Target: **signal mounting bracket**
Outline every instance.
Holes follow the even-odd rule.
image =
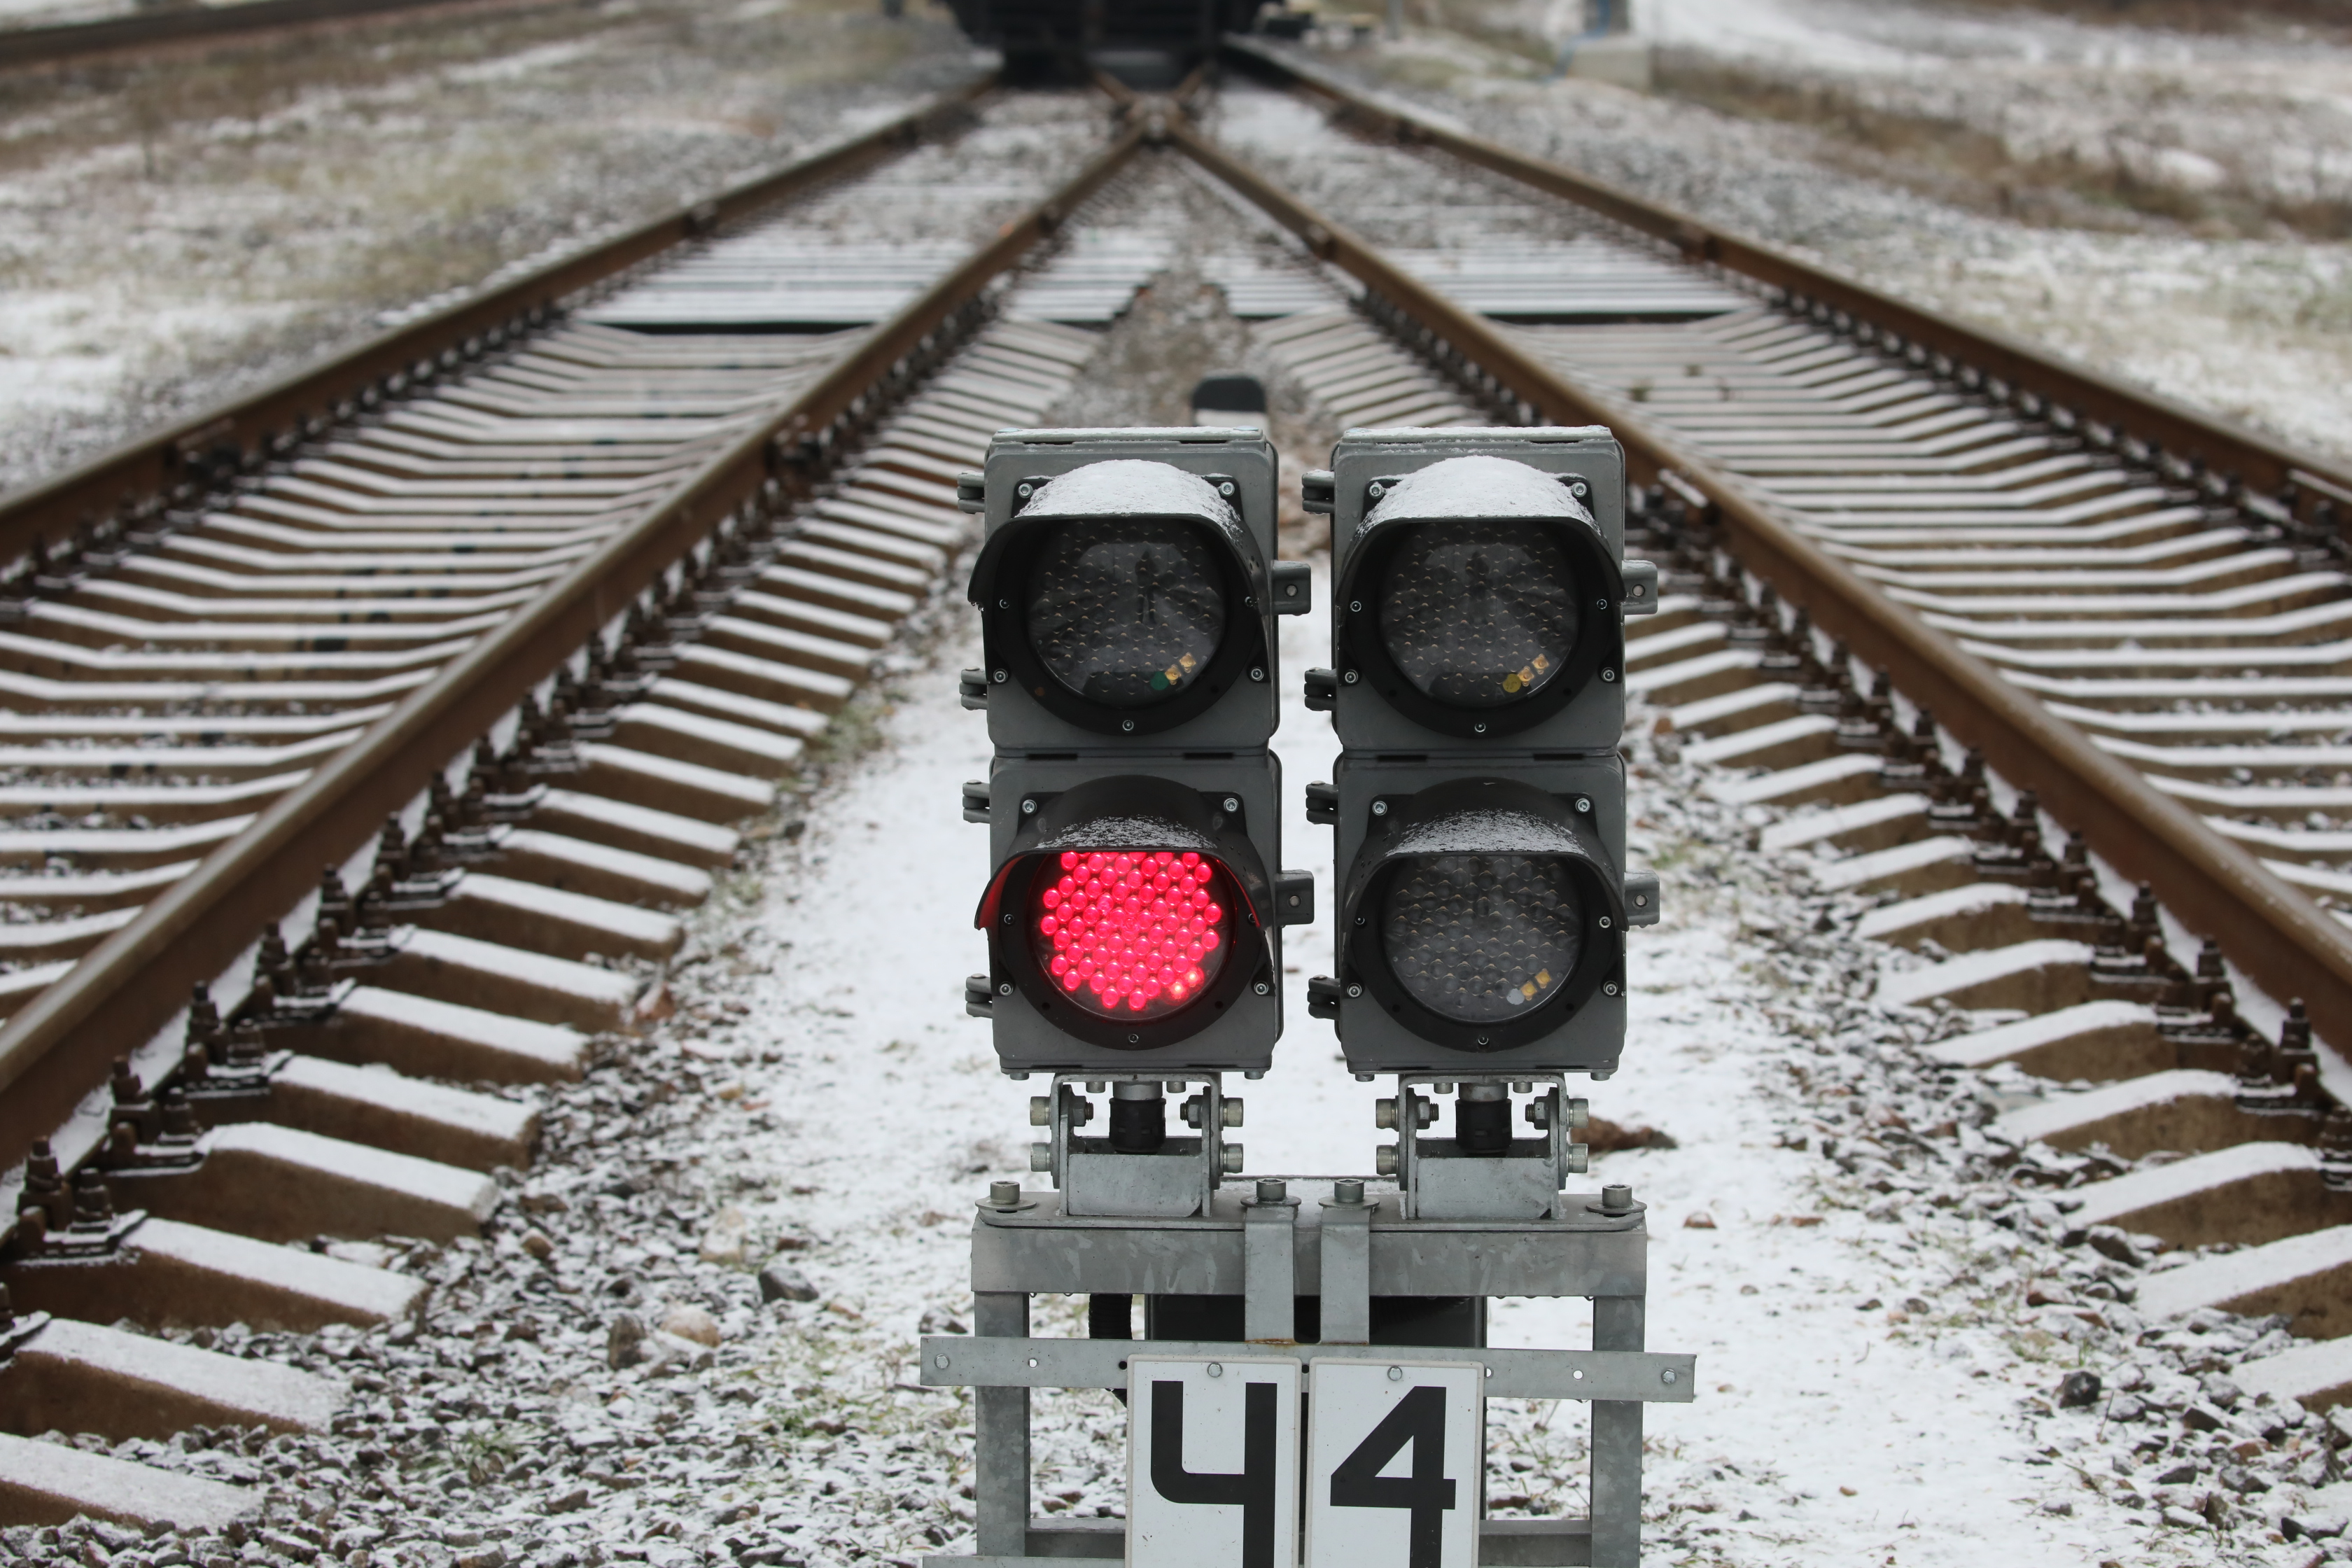
[[[1239,1171],[1244,1149],[1223,1140],[1224,1131],[1241,1125],[1243,1101],[1226,1095],[1217,1074],[1128,1075],[1055,1074],[1048,1094],[1031,1100],[1031,1122],[1049,1128],[1049,1141],[1032,1145],[1031,1170],[1050,1175],[1062,1194],[1063,1212],[1075,1215],[1183,1218],[1203,1213],[1223,1176]],[[1117,1146],[1122,1142],[1116,1114],[1120,1106],[1144,1108],[1159,1131],[1150,1148]],[[1179,1110],[1197,1136],[1168,1136],[1165,1132],[1166,1091],[1193,1089]],[[1111,1093],[1114,1120],[1108,1136],[1086,1136],[1078,1131],[1093,1121],[1092,1094]]]

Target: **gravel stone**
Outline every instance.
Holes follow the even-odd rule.
[[[803,1271],[778,1259],[772,1260],[759,1272],[758,1284],[763,1300],[769,1302],[783,1301],[810,1302],[818,1300],[819,1291]]]

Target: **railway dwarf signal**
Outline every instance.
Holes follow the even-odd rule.
[[[1656,878],[1626,871],[1622,616],[1655,607],[1655,568],[1622,558],[1624,486],[1622,449],[1605,429],[1354,430],[1339,443],[1331,470],[1307,477],[1307,506],[1332,515],[1332,668],[1307,672],[1308,705],[1332,710],[1343,750],[1329,784],[1308,785],[1309,817],[1337,828],[1337,974],[1310,981],[1309,1013],[1334,1020],[1351,1071],[1400,1074],[1399,1098],[1382,1103],[1382,1122],[1403,1135],[1381,1155],[1381,1173],[1400,1176],[1413,1211],[1424,1217],[1543,1215],[1583,1156],[1569,1138],[1583,1103],[1566,1097],[1565,1074],[1611,1075],[1617,1068],[1625,1029],[1624,932],[1657,918]],[[1422,1139],[1438,1109],[1426,1091],[1455,1094],[1453,1139]],[[1536,1097],[1526,1111],[1538,1137],[1516,1137],[1511,1084]]]
[[[1030,1390],[1111,1388],[1129,1404],[1126,1560],[1140,1568],[1469,1568],[1494,1533],[1534,1538],[1502,1549],[1530,1560],[1635,1568],[1640,1553],[1643,1403],[1691,1397],[1692,1360],[1644,1352],[1645,1216],[1628,1186],[1563,1196],[1580,1158],[1568,1073],[1612,1071],[1623,1044],[1623,930],[1655,917],[1655,880],[1625,873],[1620,615],[1655,601],[1654,573],[1622,558],[1622,458],[1605,430],[1352,431],[1309,488],[1310,505],[1335,512],[1335,669],[1309,674],[1345,744],[1333,784],[1310,787],[1311,814],[1339,827],[1340,971],[1310,985],[1310,1011],[1337,1020],[1349,1066],[1399,1076],[1382,1121],[1406,1136],[1374,1153],[1395,1192],[1360,1177],[1258,1177],[1237,1192],[1239,1102],[1223,1097],[1223,1075],[1263,1068],[1280,1029],[1280,926],[1312,918],[1308,879],[1277,871],[1273,613],[1306,608],[1304,573],[1274,564],[1274,456],[1255,429],[1207,426],[1182,430],[1003,432],[959,495],[988,520],[971,591],[984,616],[988,665],[964,674],[969,705],[986,708],[995,754],[988,781],[966,786],[967,815],[991,825],[992,873],[979,910],[992,963],[966,990],[1008,1073],[1050,1072],[1031,1161],[1058,1192],[994,1181],[972,1228],[973,1331],[922,1341],[923,1385],[973,1387],[975,1563],[1059,1559],[1104,1550],[1092,1522],[1031,1518]],[[1491,1397],[1592,1400],[1591,1518],[1485,1522],[1483,1404]],[[1584,1297],[1593,1301],[1591,1352],[1486,1349],[1488,1297]],[[1088,1296],[1087,1339],[1032,1335],[1037,1293]],[[1420,1136],[1456,1091],[1452,1138]],[[1181,1091],[1192,1137],[1171,1131],[1165,1099]],[[1518,1096],[1538,1136],[1515,1137]],[[1108,1094],[1106,1136],[1083,1131]]]
[[[986,519],[969,592],[982,616],[986,665],[964,674],[965,705],[985,710],[995,753],[988,780],[965,786],[965,816],[990,824],[992,870],[975,918],[989,937],[990,971],[967,982],[967,1010],[990,1020],[1001,1066],[1013,1074],[1055,1073],[1052,1092],[1033,1103],[1035,1124],[1052,1130],[1034,1163],[1055,1173],[1074,1204],[1189,1214],[1240,1160],[1221,1138],[1241,1109],[1223,1098],[1218,1074],[1265,1070],[1282,1027],[1280,927],[1312,919],[1312,881],[1279,869],[1280,770],[1266,743],[1277,721],[1276,616],[1307,609],[1307,570],[1276,561],[1276,456],[1255,428],[1003,431],[992,440],[984,469],[960,485],[960,503]],[[1184,1111],[1201,1136],[1168,1138],[1163,1089],[1198,1085]],[[1081,1136],[1094,1111],[1078,1086],[1112,1095],[1108,1138]]]

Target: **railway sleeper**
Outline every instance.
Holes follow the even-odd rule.
[[[92,1432],[114,1441],[141,1437],[166,1441],[178,1431],[199,1426],[257,1426],[275,1432],[323,1432],[348,1400],[344,1388],[328,1379],[263,1361],[245,1359],[75,1320],[38,1316],[0,1324],[0,1431],[30,1436],[52,1430]]]
[[[786,707],[799,707],[827,716],[845,704],[856,685],[854,679],[721,647],[693,644],[680,647],[672,670],[680,678],[698,685]]]
[[[411,1079],[426,1078],[478,1083],[527,1084],[579,1080],[586,1070],[593,1034],[565,1023],[550,1023],[415,992],[362,984],[341,991],[331,1015],[317,1023],[295,1025],[272,1032],[278,1046],[351,1066],[383,1065]]]
[[[683,929],[673,916],[637,905],[697,903],[740,842],[728,824],[773,805],[772,778],[790,770],[891,632],[948,563],[932,519],[954,519],[932,481],[925,516],[904,496],[877,503],[906,522],[833,526],[827,546],[786,543],[742,605],[698,617],[699,640],[660,650],[662,673],[593,728],[560,748],[568,760],[542,768],[540,739],[520,740],[514,760],[539,781],[518,798],[510,773],[498,774],[501,798],[528,801],[515,821],[475,825],[403,864],[401,835],[386,836],[395,896],[413,904],[413,884],[437,880],[435,898],[400,912],[412,922],[345,946],[323,921],[303,963],[325,958],[340,977],[323,992],[281,991],[292,956],[265,943],[259,1014],[268,1070],[199,1073],[191,1101],[212,1125],[179,1137],[120,1139],[53,1229],[35,1224],[0,1275],[26,1309],[56,1314],[24,1341],[19,1381],[0,1366],[0,1417],[110,1433],[106,1387],[67,1383],[36,1348],[99,1344],[122,1381],[145,1368],[144,1436],[194,1424],[317,1425],[341,1398],[333,1385],[286,1373],[276,1385],[235,1384],[246,1363],[77,1322],[125,1318],[151,1328],[228,1324],[310,1331],[329,1323],[377,1324],[421,1313],[427,1287],[408,1275],[274,1243],[393,1236],[436,1240],[478,1233],[499,1199],[488,1171],[525,1163],[539,1128],[536,1105],[423,1079],[519,1083],[579,1078],[594,1032],[626,1027],[642,985],[638,977],[575,960],[591,954],[660,961],[677,952]],[[10,1464],[0,1512],[21,1521],[76,1513],[194,1527],[244,1514],[253,1500],[230,1488],[181,1493],[153,1471],[64,1450],[62,1465]],[[132,1079],[117,1131],[137,1133],[143,1105]],[[444,847],[464,863],[422,875]],[[540,738],[538,709],[525,703],[526,731]],[[226,1386],[244,1404],[205,1398]]]
[[[813,741],[824,734],[830,723],[826,715],[809,709],[699,684],[673,674],[661,677],[646,690],[645,701],[656,707],[709,716],[797,742]],[[619,720],[625,727],[631,710],[624,708]]]
[[[723,824],[765,812],[776,803],[776,790],[772,783],[667,756],[604,742],[588,742],[578,747],[585,767],[570,776],[571,784],[579,791],[709,823]]]
[[[835,610],[751,588],[738,592],[728,605],[730,614],[742,619],[821,637],[872,651],[885,647],[895,633],[895,622],[878,616]],[[850,673],[864,674],[864,665]]]
[[[1669,708],[1661,720],[1670,732],[1715,740],[1799,717],[1799,688],[1787,682],[1768,680],[1725,693]]]
[[[715,869],[731,865],[741,839],[734,829],[688,816],[568,788],[550,787],[529,818],[534,826],[581,842],[691,867]]]
[[[216,1092],[202,1082],[189,1097],[193,1113],[207,1126],[261,1121],[478,1172],[527,1165],[540,1132],[541,1112],[536,1102],[467,1090],[400,1072],[378,1059],[361,1065],[282,1049],[272,1054],[258,1078]]]
[[[218,1531],[259,1513],[262,1504],[260,1493],[49,1443],[0,1434],[0,1515],[22,1524],[56,1525],[83,1515],[151,1531],[175,1526],[186,1530]]]
[[[632,905],[676,909],[696,906],[708,897],[713,886],[709,873],[699,866],[592,842],[523,825],[502,831],[495,853],[482,863],[542,887]]]
[[[478,1234],[499,1198],[496,1184],[481,1173],[273,1122],[257,1121],[215,1127],[158,1163],[110,1169],[106,1176],[119,1201],[157,1217],[206,1226],[270,1241],[287,1242],[323,1236],[357,1241],[388,1234],[439,1240]]]
[[[37,1245],[0,1267],[0,1277],[17,1310],[90,1321],[131,1321],[148,1330],[227,1326],[236,1323],[280,1331],[312,1332],[331,1323],[367,1327],[408,1321],[422,1312],[430,1289],[425,1281],[409,1275],[197,1225],[133,1214],[98,1228],[106,1245],[87,1247]]]
[[[364,971],[370,983],[380,989],[412,992],[432,999],[544,1024],[559,1024],[591,1032],[624,1027],[644,983],[632,974],[442,931],[409,926],[393,930],[383,958]]]
[[[798,737],[654,701],[629,705],[617,715],[614,742],[635,751],[740,776],[777,778],[793,772],[805,747]]]
[[[2277,1051],[2250,1038],[2231,1010],[2218,950],[2210,948],[2189,978],[2152,942],[2146,954],[2114,954],[2071,933],[2088,930],[2084,906],[2049,891],[2063,877],[2017,874],[2040,850],[2038,837],[1990,817],[1978,781],[1975,808],[1954,809],[1950,781],[1929,792],[1903,788],[1902,748],[1804,761],[1772,750],[1770,727],[1804,716],[1802,688],[1759,697],[1774,658],[1720,638],[1679,637],[1682,657],[1628,662],[1654,703],[1681,697],[1698,739],[1684,754],[1726,766],[1759,757],[1758,772],[1717,783],[1713,793],[1748,804],[1803,804],[1758,835],[1767,851],[1830,851],[1815,873],[1822,891],[1888,897],[1857,923],[1858,935],[1936,954],[1938,962],[1886,976],[1879,998],[1888,1005],[1945,1005],[1983,1016],[1987,1025],[1926,1047],[1937,1060],[1971,1070],[2007,1065],[2063,1089],[2005,1111],[1989,1130],[2012,1143],[2038,1142],[2116,1162],[2116,1173],[2058,1194],[2080,1234],[2104,1226],[2185,1248],[2230,1242],[2246,1249],[2147,1279],[2138,1305],[2157,1320],[2204,1308],[2287,1314],[2297,1334],[2326,1337],[2245,1368],[2245,1384],[2322,1405],[2351,1400],[2352,1317],[2339,1306],[2352,1269],[2352,1198],[2336,1166],[2343,1153],[2308,1058],[2307,1026],[2292,1017]],[[1705,730],[1724,719],[1724,738],[1763,729],[1761,744],[1721,745]],[[2152,903],[2124,922],[2127,935],[2155,932]],[[1745,671],[1726,671],[1727,655],[1746,653]],[[1662,729],[1685,729],[1672,709]],[[1628,626],[1636,647],[1649,628]],[[1681,668],[1706,663],[1695,681]]]
[[[420,923],[443,932],[521,948],[543,955],[578,961],[593,954],[661,960],[673,956],[684,942],[684,926],[676,917],[621,902],[470,868],[461,874],[440,906],[422,918]]]

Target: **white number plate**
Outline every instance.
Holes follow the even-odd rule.
[[[1477,1561],[1477,1522],[1484,1480],[1482,1363],[1342,1362],[1311,1361],[1310,1426],[1307,1443],[1306,1519],[1307,1568],[1473,1568]]]
[[[1129,1361],[1129,1465],[1128,1562],[1133,1568],[1296,1568],[1298,1528],[1299,1363],[1287,1358],[1208,1361],[1138,1357]]]
[[[1475,1568],[1484,1474],[1483,1364],[1313,1360],[1301,1500],[1301,1375],[1297,1363],[1285,1358],[1204,1360],[1139,1357],[1129,1362],[1129,1470],[1128,1560],[1132,1568],[1297,1568],[1303,1500],[1306,1568]]]

